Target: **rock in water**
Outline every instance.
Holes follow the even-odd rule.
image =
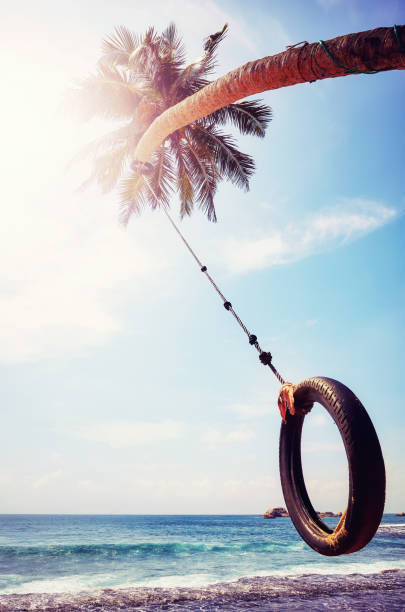
[[[289,515],[286,509],[282,507],[279,507],[275,508],[269,509],[264,513],[263,518],[271,518],[284,517],[288,517]]]

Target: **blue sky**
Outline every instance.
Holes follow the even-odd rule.
[[[103,196],[95,189],[78,194],[74,190],[84,169],[66,172],[66,163],[82,144],[107,130],[103,124],[78,125],[61,108],[61,99],[72,82],[94,70],[102,38],[122,23],[139,32],[154,24],[160,30],[173,20],[184,37],[190,60],[200,55],[202,38],[229,23],[229,34],[219,50],[218,76],[250,60],[284,50],[286,45],[405,22],[405,4],[399,1],[323,0],[303,2],[260,1],[242,2],[151,1],[142,5],[124,0],[53,3],[42,0],[34,4],[18,0],[8,7],[3,23],[1,69],[5,81],[2,118],[4,162],[0,289],[0,369],[3,413],[0,447],[1,512],[200,513],[258,513],[283,503],[278,472],[277,380],[263,366],[162,215],[148,212],[124,229],[118,225],[117,194]],[[240,147],[255,157],[257,168],[249,194],[223,183],[216,197],[219,224],[210,224],[197,212],[181,226],[219,285],[286,378],[295,382],[317,374],[336,378],[351,388],[366,406],[379,435],[387,465],[387,512],[405,510],[403,376],[405,207],[403,157],[405,73],[398,71],[373,75],[355,75],[261,94],[275,114],[264,141],[240,136]],[[304,430],[304,469],[312,498],[320,510],[344,510],[347,495],[346,466],[342,444],[325,411],[314,409]]]

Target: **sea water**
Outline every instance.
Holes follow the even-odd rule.
[[[327,585],[326,598],[334,589],[340,595],[344,584],[348,585],[348,594],[354,590],[386,592],[384,602],[390,601],[389,610],[405,610],[405,518],[386,514],[376,535],[369,545],[357,553],[330,558],[315,553],[302,541],[288,518],[265,519],[257,515],[242,516],[86,515],[0,515],[0,610],[18,610],[29,594],[30,610],[67,610],[71,609],[96,610],[95,601],[105,601],[102,610],[131,609],[161,609],[163,596],[166,609],[252,609],[263,596],[267,602],[270,592],[274,607],[260,609],[276,609],[276,604],[285,609],[285,599],[299,592],[305,600],[317,593],[318,601]],[[324,519],[332,527],[338,519]],[[224,597],[229,599],[228,604],[221,608]],[[246,605],[249,592],[253,596]],[[192,608],[190,601],[199,602]]]

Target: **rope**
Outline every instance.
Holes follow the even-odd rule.
[[[201,270],[220,297],[226,310],[230,312],[244,332],[248,337],[250,345],[254,346],[259,353],[259,358],[263,365],[268,365],[268,366],[282,385],[286,382],[272,363],[272,357],[270,352],[263,351],[259,344],[256,336],[250,332],[233,308],[231,303],[226,298],[209,273],[208,274],[207,266],[204,266],[172,218],[167,209],[166,204],[161,207],[173,228],[177,233],[196,262]],[[145,182],[156,201],[159,201],[147,178],[145,176]]]
[[[383,70],[377,70],[365,71],[352,68],[341,64],[328,48],[323,40],[319,40],[319,43],[323,49],[336,65],[345,70],[346,72],[360,74],[377,74]],[[400,36],[397,25],[394,25],[393,28],[396,40],[402,52],[405,53],[405,45],[401,39]],[[301,42],[296,44],[302,44]]]
[[[359,70],[345,66],[339,62],[327,47],[324,41],[323,40],[319,40],[320,45],[336,65],[348,72],[352,73],[363,74],[375,74],[381,71],[378,70],[368,71]]]
[[[270,352],[263,351],[258,342],[256,335],[252,334],[245,325],[208,272],[206,267],[200,260],[170,215],[165,204],[162,207],[165,214],[174,229],[177,233],[196,262],[222,300],[224,306],[233,316],[244,332],[248,337],[250,345],[254,346],[259,353],[260,362],[268,366],[282,385],[285,381],[272,363],[272,356]],[[145,182],[156,201],[159,201],[147,178],[152,173],[152,165],[148,162],[140,162],[134,161],[131,169],[144,175]],[[364,71],[345,66],[338,61],[328,48],[323,40],[319,40],[319,43],[322,48],[336,65],[347,72],[361,74],[375,74],[381,71],[379,70]],[[405,53],[405,46],[400,37],[397,25],[393,25],[393,30],[397,41],[401,51]],[[297,60],[297,66],[299,74],[299,57],[302,49],[308,44],[306,40],[286,47],[288,50],[302,45]],[[312,72],[316,77],[313,67],[313,56],[315,48],[312,48],[310,57]],[[322,77],[324,76],[317,65],[317,67]]]
[[[394,24],[393,28],[396,39],[403,53],[405,53],[405,46],[400,37],[398,30],[398,26]]]

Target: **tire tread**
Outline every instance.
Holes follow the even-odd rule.
[[[377,435],[366,411],[354,393],[340,382],[325,377],[315,377],[303,381],[297,385],[294,395],[298,406],[300,402],[307,405],[313,402],[320,402],[333,418],[343,439],[349,466],[349,491],[347,513],[344,519],[336,530],[332,532],[317,516],[308,497],[302,472],[301,451],[301,433],[305,416],[297,414],[293,416],[288,414],[286,423],[282,424],[280,438],[280,474],[286,505],[295,526],[305,541],[313,548],[322,554],[333,556],[350,553],[360,549],[370,541],[379,525],[383,513],[385,496],[385,474],[384,463]]]

